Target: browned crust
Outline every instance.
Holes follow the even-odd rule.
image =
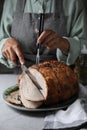
[[[57,61],[53,61],[55,60],[48,62],[50,61],[48,61],[40,64],[39,67],[35,66],[35,65],[30,68],[32,68],[37,69],[43,76],[46,81],[47,91],[46,104],[54,104],[59,102],[64,101],[68,99],[74,95],[78,93],[79,88],[77,76],[71,68],[70,68],[65,64],[61,62]]]

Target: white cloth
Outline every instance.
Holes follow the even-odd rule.
[[[57,130],[81,130],[81,129],[82,128],[86,128],[86,129],[82,129],[82,130],[87,130],[87,92],[87,86],[84,86],[80,84],[79,87],[80,85],[80,89],[79,98],[73,103],[65,110],[60,110],[53,112],[47,116],[45,117],[44,121],[44,125],[43,130],[52,130],[50,129]]]

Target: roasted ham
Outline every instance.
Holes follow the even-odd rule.
[[[79,88],[78,85],[78,78],[77,76],[71,68],[63,63],[58,61],[47,61],[42,63],[38,66],[34,65],[30,67],[29,68],[29,69],[32,74],[36,79],[38,83],[41,87],[42,89],[39,90],[35,84],[34,85],[31,79],[30,79],[26,73],[22,73],[21,77],[19,81],[19,88],[20,92],[21,100],[24,106],[28,108],[37,108],[44,103],[47,105],[56,104],[61,103],[59,102],[65,101],[78,93]]]

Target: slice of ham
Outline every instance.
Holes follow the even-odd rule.
[[[44,98],[40,92],[37,88],[32,82],[31,80],[26,73],[23,73],[18,77],[19,91],[21,97],[21,101],[23,105],[27,108],[29,108],[32,109],[30,108],[34,109],[40,107],[43,103]]]
[[[17,91],[15,91],[11,93],[7,96],[6,101],[10,102],[10,103],[20,106],[22,105],[20,98],[19,91],[18,89]]]
[[[32,101],[26,100],[23,94],[23,90],[22,92],[20,87],[20,92],[22,104],[27,108],[28,108],[32,109],[30,108],[34,109],[39,107],[44,103],[41,101],[36,102]]]
[[[26,73],[24,73],[21,80],[20,81],[20,92],[21,90],[23,94],[25,99],[28,100],[36,102],[35,101],[37,102],[38,101],[43,101],[44,99],[44,97],[38,89],[33,83],[29,77]]]

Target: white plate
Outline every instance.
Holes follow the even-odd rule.
[[[15,86],[12,86],[6,89],[3,94],[3,98],[6,104],[13,108],[18,109],[16,110],[28,111],[32,112],[37,111],[35,112],[40,111],[51,111],[56,110],[63,109],[67,107],[71,104],[77,99],[78,95],[73,96],[73,97],[66,101],[58,104],[59,105],[53,105],[48,107],[46,106],[42,106],[36,109],[29,109],[22,106],[18,106],[10,103],[6,101],[7,96],[12,92],[18,89],[18,85],[13,85]]]

